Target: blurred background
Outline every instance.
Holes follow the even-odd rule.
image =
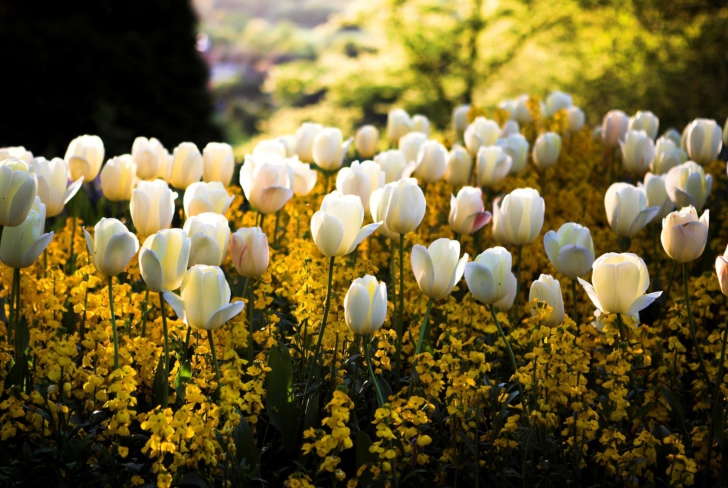
[[[105,142],[108,156],[129,152],[135,136],[157,137],[169,149],[186,140],[202,146],[211,140],[222,140],[244,147],[261,133],[276,135],[291,133],[306,119],[341,127],[346,136],[363,123],[385,123],[387,111],[395,105],[426,116],[440,129],[448,125],[453,107],[467,102],[489,111],[501,100],[527,93],[542,97],[554,89],[571,92],[593,126],[609,108],[619,108],[631,114],[640,109],[652,110],[660,119],[662,128],[681,127],[697,116],[713,118],[722,124],[728,112],[728,4],[723,0],[198,0],[75,0],[67,2],[4,0],[0,4],[0,54],[3,68],[0,146],[23,145],[37,155],[62,156],[69,141],[80,133],[99,134]]]

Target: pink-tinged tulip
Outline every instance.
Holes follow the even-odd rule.
[[[315,243],[324,256],[342,256],[353,252],[360,243],[380,226],[381,221],[362,227],[364,216],[364,210],[360,198],[354,195],[343,195],[335,191],[324,197],[320,210],[314,214],[311,220],[311,232]]]
[[[450,226],[455,233],[462,235],[471,235],[487,224],[491,220],[491,216],[490,212],[484,211],[484,206],[482,192],[480,188],[467,186],[460,189],[456,197],[451,195],[451,207],[448,221]]]
[[[629,119],[627,115],[622,110],[611,110],[605,115],[603,119],[601,137],[602,135],[602,143],[605,148],[614,148],[619,146],[619,142],[624,140],[627,130]]]
[[[690,263],[702,255],[707,242],[709,222],[709,210],[705,211],[698,220],[698,215],[694,207],[690,206],[671,213],[664,218],[662,224],[661,240],[666,253],[673,259],[682,263]]]
[[[240,183],[246,198],[257,211],[266,215],[279,211],[290,199],[293,195],[294,174],[286,159],[272,154],[266,154],[262,156],[246,156],[245,161],[240,171]]]
[[[260,276],[267,270],[269,263],[269,250],[267,237],[260,227],[242,228],[237,230],[230,238],[230,252],[233,265],[239,274],[247,278],[255,278]]]

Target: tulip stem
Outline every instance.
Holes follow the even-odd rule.
[[[112,325],[113,337],[114,353],[114,357],[113,370],[118,369],[119,365],[118,337],[115,315],[114,307],[113,286],[113,277],[109,275],[108,280],[108,290],[110,306],[110,313]]]
[[[419,335],[418,341],[415,352],[415,360],[416,362],[416,357],[420,354],[425,335],[432,306],[434,302],[434,298],[430,298],[428,302],[426,311],[424,316]]]
[[[73,274],[75,271],[75,262],[74,249],[75,233],[77,225],[75,211],[75,205],[70,209],[73,215],[72,216],[72,223],[71,236],[69,248],[69,260],[68,265],[70,272],[69,274]]]
[[[579,322],[578,304],[577,293],[577,280],[572,278],[572,294],[574,306],[574,315],[573,319],[577,327],[578,332]]]
[[[329,267],[327,291],[322,322],[319,331],[317,342],[314,351],[313,360],[309,372],[304,391],[304,402],[313,379],[315,371],[319,361],[320,351],[329,312],[332,287],[334,263],[335,263],[335,256],[330,256]]]
[[[47,257],[48,253],[47,252],[47,247],[46,247],[43,252],[43,278],[45,279],[47,276],[47,265],[48,267],[47,261],[48,263]]]
[[[688,263],[683,263],[683,278],[684,290],[687,312],[689,322],[691,337],[698,356],[700,370],[706,381],[706,386],[710,386],[710,378],[704,363],[702,351],[697,340],[696,331],[691,309],[688,280]]]
[[[260,227],[262,232],[265,233],[264,226],[264,222],[266,215],[262,213],[259,213],[260,217]]]
[[[379,407],[381,407],[385,404],[384,398],[377,380],[372,367],[370,357],[371,342],[371,338],[367,336],[362,336],[365,352],[365,358],[370,376],[374,385],[376,390],[378,403]]]
[[[511,322],[512,324],[516,324],[518,321],[519,304],[521,279],[522,257],[522,246],[520,244],[517,248],[516,278],[516,290],[515,301],[513,306],[513,310]]]
[[[620,338],[620,345],[622,345],[626,346],[627,344],[627,338],[624,329],[624,325],[621,313],[617,313],[617,320]]]
[[[188,354],[189,347],[191,335],[191,328],[192,327],[188,326],[186,334],[185,345],[184,343],[184,348],[185,360],[189,359]]]
[[[248,360],[252,362],[253,354],[253,335],[255,331],[253,322],[254,318],[254,310],[255,306],[254,301],[255,297],[254,288],[255,283],[253,278],[247,278],[245,287],[248,295],[248,308],[247,312],[249,335],[247,346],[247,352]]]
[[[164,367],[165,379],[163,387],[162,404],[162,408],[166,409],[168,405],[169,369],[169,356],[168,335],[167,320],[164,302],[163,293],[160,291],[159,296],[161,313],[162,317],[164,341],[164,353],[165,357],[164,362]]]
[[[498,319],[495,307],[491,304],[489,306],[492,316],[500,335],[506,346],[514,372],[514,379],[518,388],[524,410],[527,415],[528,421],[530,425],[530,415],[527,402],[526,402],[523,389],[517,375],[518,373],[518,369],[514,353],[505,333],[504,332]]]
[[[149,311],[147,309],[149,301],[149,289],[145,284],[145,288],[146,288],[144,301],[142,303],[142,310],[143,314],[142,319],[141,333],[141,337],[144,338],[146,334],[146,326],[148,314]]]
[[[276,215],[274,227],[273,232],[274,232],[273,237],[273,248],[277,250],[278,240],[278,234],[277,232],[279,224],[280,212],[279,210],[275,215]]]
[[[399,287],[399,307],[397,325],[396,352],[396,375],[397,383],[399,383],[401,372],[401,354],[404,330],[403,319],[404,297],[404,267],[403,263],[404,259],[404,234],[400,234],[399,253],[399,276],[400,280]]]
[[[220,383],[221,377],[215,349],[214,340],[212,330],[208,330],[207,333],[213,361],[215,367],[216,377],[218,385],[218,389],[220,387]]]
[[[711,426],[709,432],[708,453],[706,465],[706,471],[703,483],[703,487],[707,486],[707,482],[710,476],[710,466],[712,455],[713,434],[715,429],[716,417],[718,416],[719,400],[721,394],[721,390],[720,386],[722,382],[724,367],[726,348],[728,336],[728,315],[727,317],[722,336],[722,348],[719,362],[719,366],[713,398],[713,402],[711,416]]]
[[[15,317],[15,308],[17,296],[17,291],[20,278],[18,273],[15,272],[20,270],[18,269],[13,269],[13,279],[11,284],[10,299],[10,304],[9,302],[10,310],[7,326],[6,342],[9,344],[11,340],[13,331],[16,327],[15,326],[16,322]]]

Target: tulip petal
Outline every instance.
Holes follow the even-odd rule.
[[[83,233],[84,231],[87,247],[88,252],[92,259],[95,258],[94,253],[94,240],[90,234],[86,230],[84,226],[83,229]]]
[[[358,334],[368,334],[372,332],[370,316],[371,302],[371,297],[368,291],[364,286],[355,284],[349,290],[345,299],[345,307],[344,307],[346,323]]]
[[[277,186],[267,188],[260,192],[259,198],[255,205],[256,209],[260,212],[267,215],[278,211],[290,200],[293,195],[293,190],[289,188]]]
[[[634,300],[625,313],[626,315],[630,316],[634,315],[644,309],[655,301],[659,297],[660,297],[663,291],[659,291],[640,296]]]
[[[84,180],[84,176],[82,176],[68,186],[64,194],[63,200],[64,204],[68,203],[76,194],[81,187]]]
[[[417,282],[422,292],[427,295],[433,297],[431,295],[435,277],[434,269],[432,260],[427,248],[416,243],[412,248],[411,255],[411,266]]]
[[[188,323],[185,311],[184,302],[181,297],[170,291],[164,291],[163,295],[165,299],[175,312],[178,318],[186,324]]]
[[[235,301],[224,306],[216,311],[210,318],[205,326],[205,330],[209,331],[218,329],[242,311],[244,307],[244,302],[240,301]]]
[[[634,220],[631,224],[627,233],[627,236],[632,237],[637,233],[649,223],[657,216],[660,211],[660,207],[656,206],[648,207],[638,213]]]
[[[155,251],[143,247],[140,252],[139,257],[140,271],[149,290],[153,292],[162,292],[164,274],[162,265]]]
[[[39,239],[34,242],[27,251],[24,257],[24,262],[27,266],[31,266],[38,258],[43,251],[44,251],[51,241],[54,235],[54,232],[50,232],[42,235]]]
[[[560,249],[560,245],[558,239],[557,233],[550,229],[544,236],[544,248],[546,253],[549,260],[557,271],[562,272],[559,259]]]
[[[366,238],[376,231],[380,226],[382,222],[375,223],[369,224],[360,229],[358,233],[351,246],[346,254],[353,252],[360,243]]]
[[[103,274],[110,273],[106,276],[115,276],[122,272],[128,265],[131,259],[136,253],[139,247],[137,238],[129,232],[119,232],[112,237],[109,241],[106,249],[104,253]]]
[[[594,287],[589,283],[581,278],[577,278],[579,283],[580,283],[597,309],[604,311],[603,310],[601,303]]]
[[[488,267],[479,264],[475,262],[468,262],[465,267],[464,274],[468,288],[472,295],[479,301],[487,305],[492,304],[500,300],[506,295],[507,291],[506,283],[503,283],[502,286],[497,287],[500,292],[496,294],[496,288],[493,275]]]
[[[344,236],[344,230],[342,225],[336,218],[326,214],[322,210],[314,214],[311,221],[311,228],[314,241],[321,253],[327,256],[336,256],[338,248],[342,241]]]
[[[558,263],[560,263],[561,271],[566,277],[573,279],[587,274],[593,263],[594,259],[592,253],[586,248],[582,246],[574,244],[567,244],[558,251]]]
[[[487,211],[482,212],[478,212],[474,214],[475,218],[472,225],[471,234],[477,231],[489,223],[492,217],[491,213]]]

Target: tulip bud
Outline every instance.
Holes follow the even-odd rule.
[[[266,154],[257,156],[247,155],[240,171],[240,183],[246,198],[257,211],[266,215],[279,211],[290,199],[293,195],[294,176],[292,168],[288,165],[287,160],[272,154]]]
[[[230,242],[230,252],[233,265],[239,274],[247,278],[256,278],[260,276],[267,270],[269,263],[269,250],[267,237],[260,227],[252,228],[241,228],[231,235]]]
[[[426,202],[424,194],[414,178],[404,178],[398,181],[386,184],[384,188],[376,191],[372,195],[370,201],[371,212],[375,222],[383,222],[382,228],[391,239],[393,234],[403,235],[416,230],[422,221],[426,210]]]
[[[695,207],[690,206],[671,213],[664,218],[662,224],[661,241],[666,253],[673,259],[682,263],[689,263],[701,256],[707,243],[709,220],[709,210],[705,211],[699,220]]]
[[[541,274],[538,280],[534,281],[531,286],[529,294],[529,301],[538,300],[544,302],[552,308],[549,318],[544,325],[549,327],[553,327],[563,323],[565,314],[564,309],[563,298],[559,281],[549,275]],[[533,308],[531,312],[533,316],[537,313]]]
[[[11,147],[6,147],[0,148],[0,161],[7,159],[17,159],[31,165],[34,159],[33,153],[27,150],[22,146],[13,146]]]
[[[376,189],[384,187],[385,175],[380,166],[372,161],[365,161],[361,163],[355,160],[349,168],[342,168],[337,175],[336,182],[336,189],[342,195],[355,195],[359,197],[367,215],[369,212],[369,204],[371,195]]]
[[[490,212],[484,211],[484,206],[482,192],[480,188],[465,186],[459,190],[457,197],[451,195],[451,208],[448,220],[450,226],[455,233],[462,235],[471,235],[487,224],[491,218]]]
[[[547,132],[539,136],[535,142],[532,155],[534,163],[539,169],[546,169],[556,164],[559,158],[561,149],[561,137],[557,134],[553,132]]]
[[[573,222],[562,224],[558,232],[550,231],[544,236],[544,247],[549,260],[556,270],[572,280],[589,272],[595,259],[594,245],[589,229]]]
[[[464,141],[469,152],[474,156],[478,153],[480,148],[486,146],[491,146],[495,144],[500,134],[500,126],[494,121],[488,120],[484,117],[477,117],[466,129],[464,135]]]
[[[493,307],[502,311],[506,311],[510,310],[513,306],[515,299],[517,288],[517,281],[514,272],[510,272],[506,274],[506,295],[501,299],[494,303],[493,302]]]
[[[453,111],[452,119],[454,132],[460,137],[466,129],[468,124],[468,117],[471,107],[466,104],[457,106]]]
[[[594,304],[599,310],[605,313],[616,313],[631,316],[643,310],[662,294],[662,291],[645,294],[649,286],[649,273],[643,260],[635,254],[629,253],[606,253],[596,260],[593,265],[592,284],[580,278],[578,279]]]
[[[324,128],[316,134],[314,141],[312,153],[314,161],[318,167],[328,171],[338,170],[342,166],[344,158],[352,141],[350,140],[343,142],[343,137],[341,131],[337,128]]]
[[[619,143],[621,148],[623,166],[627,171],[641,175],[648,171],[650,164],[655,157],[655,149],[653,141],[645,131],[629,131],[626,135],[625,141]]]
[[[311,232],[315,243],[323,255],[331,257],[347,255],[354,251],[359,244],[379,227],[381,222],[377,222],[362,227],[364,216],[364,209],[359,197],[354,195],[343,195],[335,191],[324,197],[319,211],[314,214],[311,220]]]
[[[492,224],[492,236],[495,242],[500,245],[507,245],[508,243],[507,239],[504,233],[502,223],[500,212],[500,205],[503,197],[496,197],[493,201]]]
[[[406,134],[400,139],[398,148],[404,155],[407,162],[413,161],[416,162],[419,151],[422,146],[427,140],[427,136],[420,132],[411,132]]]
[[[529,188],[517,189],[506,195],[500,207],[500,217],[506,241],[513,245],[520,246],[533,242],[539,235],[543,226],[545,207],[544,201],[537,190]]]
[[[159,170],[156,178],[164,180],[168,184],[170,184],[173,159],[173,157],[165,148],[164,155],[167,157],[160,157],[159,162]]]
[[[651,111],[638,111],[635,115],[629,118],[628,122],[627,131],[644,131],[650,139],[654,141],[657,136],[659,128],[659,120]]]
[[[30,212],[35,200],[38,185],[37,179],[31,172],[30,165],[18,159],[6,159],[0,163],[0,226],[9,227],[14,227],[22,224]]]
[[[131,198],[136,176],[136,171],[137,167],[131,155],[122,155],[110,159],[103,168],[100,175],[101,187],[104,197],[108,200],[114,202],[125,201],[129,201]]]
[[[157,138],[136,137],[132,146],[131,155],[137,166],[137,176],[143,180],[152,180],[157,178],[160,174],[161,167],[166,165],[165,161],[169,159],[169,153]]]
[[[647,205],[650,207],[657,207],[660,209],[658,215],[659,218],[663,218],[675,209],[675,205],[669,197],[666,189],[665,180],[665,175],[655,175],[649,172],[645,175],[644,186],[647,197]]]
[[[720,288],[722,293],[726,296],[728,296],[728,247],[723,255],[716,258],[715,266]]]
[[[170,304],[177,315],[184,323],[197,330],[215,331],[243,310],[245,304],[241,301],[230,302],[231,292],[222,270],[215,266],[195,265],[186,273],[182,282],[179,296],[169,291],[164,291],[164,298]]]
[[[603,131],[602,126],[597,126],[593,129],[592,134],[592,141],[597,142],[602,142],[603,138]]]
[[[283,145],[285,149],[285,153],[284,157],[291,158],[296,155],[296,140],[295,135],[289,135],[279,136],[275,140]]]
[[[279,157],[283,158],[287,157],[287,152],[286,147],[282,141],[276,140],[263,140],[258,142],[254,148],[252,154],[256,156],[260,156],[269,153],[271,153]]]
[[[546,116],[553,118],[558,111],[570,108],[573,104],[571,95],[560,91],[555,91],[547,96],[546,101]]]
[[[378,154],[374,157],[374,161],[380,166],[385,173],[385,184],[399,180],[402,176],[403,172],[407,166],[406,157],[402,151],[398,150],[388,150]]]
[[[670,138],[666,136],[662,136],[657,141],[655,148],[655,157],[650,166],[652,171],[657,174],[665,174],[671,169],[687,161],[687,154],[684,150],[680,149],[677,144]]]
[[[515,100],[515,104],[510,114],[510,118],[515,120],[521,125],[525,125],[531,122],[532,120],[531,112],[528,105],[530,98],[528,95],[525,94],[520,96]]]
[[[197,264],[203,264],[213,266],[221,266],[227,253],[230,237],[230,230],[228,221],[225,217],[219,214],[209,212],[197,215],[186,220],[183,229],[191,239],[191,244],[189,261],[188,265],[191,267]]]
[[[629,121],[628,117],[622,110],[611,110],[604,116],[602,126],[602,143],[605,148],[613,148],[618,146],[620,141],[623,141],[626,134]]]
[[[187,270],[191,244],[191,240],[183,229],[164,229],[146,239],[139,253],[139,265],[141,274],[150,291],[159,293],[165,290],[175,290],[180,287],[185,274]]]
[[[103,218],[95,225],[93,238],[83,227],[89,255],[93,257],[93,262],[97,270],[107,277],[112,277],[118,275],[126,269],[130,261],[139,249],[139,242],[136,236],[128,230],[124,224],[116,219]]]
[[[23,222],[17,226],[5,228],[0,239],[0,260],[7,266],[17,269],[25,268],[33,265],[39,256],[46,248],[52,239],[54,232],[43,234],[46,216],[45,207],[37,196],[33,207]]]
[[[513,120],[509,120],[505,122],[505,123],[500,133],[500,139],[499,140],[507,138],[512,135],[520,135],[520,130],[519,126],[517,122]]]
[[[452,240],[445,238],[436,239],[428,248],[416,243],[412,248],[411,259],[412,269],[419,287],[423,294],[433,299],[440,299],[450,295],[454,287],[462,278],[465,266],[468,261],[468,256],[467,252],[460,259],[460,243],[456,240]]]
[[[400,108],[391,110],[388,114],[387,125],[387,136],[392,146],[398,143],[401,138],[412,130],[413,126],[413,122],[407,112]]]
[[[681,134],[677,130],[673,128],[669,128],[663,135],[662,137],[669,139],[678,147],[682,146],[681,145]]]
[[[698,163],[705,165],[710,163],[716,159],[720,153],[722,146],[721,129],[715,120],[697,118],[687,126],[686,139],[686,147],[687,153],[690,159]]]
[[[92,135],[84,135],[76,138],[70,143],[63,159],[67,162],[72,180],[77,180],[82,177],[88,182],[93,181],[98,175],[104,159],[104,146],[102,141],[98,136]]]
[[[171,191],[166,182],[159,180],[149,181],[141,181],[133,192],[130,205],[130,211],[133,223],[138,233],[144,236],[151,236],[159,231],[170,227],[173,219],[175,207],[174,202],[178,194]]]
[[[569,132],[573,134],[579,132],[585,124],[585,114],[579,107],[573,106],[568,108],[567,113],[567,127]]]
[[[294,175],[293,190],[294,194],[300,196],[308,196],[315,186],[317,181],[317,172],[311,169],[309,164],[300,162],[297,158],[291,158],[289,161],[289,165]]]
[[[229,185],[234,171],[235,159],[234,161],[233,147],[226,143],[209,142],[205,147],[203,151],[203,179],[205,183],[218,182],[225,186]]]
[[[429,119],[425,116],[420,114],[415,114],[412,118],[412,131],[424,133],[429,139],[430,129],[430,123]]]
[[[653,206],[648,207],[645,187],[636,187],[627,183],[614,183],[608,189],[605,195],[605,207],[609,224],[615,234],[621,237],[633,237],[659,213],[661,207]]]
[[[434,140],[430,140],[422,144],[418,152],[417,159],[417,165],[414,171],[414,175],[417,179],[426,183],[433,183],[441,179],[446,169],[448,160],[448,154],[444,145]]]
[[[472,162],[469,153],[461,146],[455,144],[449,154],[447,164],[444,174],[444,178],[451,186],[458,187],[465,185],[470,181]]]
[[[500,139],[496,141],[496,145],[502,148],[507,155],[511,157],[511,164],[510,173],[513,174],[519,173],[525,169],[527,163],[529,147],[529,144],[526,138],[520,134],[514,134],[504,139]]]
[[[487,305],[492,305],[506,297],[508,293],[509,274],[511,274],[512,260],[511,254],[504,247],[494,247],[485,251],[476,257],[474,261],[466,264],[464,272],[466,283],[471,294],[480,302]]]
[[[183,142],[174,149],[170,177],[170,182],[173,187],[183,190],[193,183],[198,181],[202,178],[204,164],[202,155],[196,145],[190,142]]]
[[[224,215],[229,208],[235,196],[229,196],[227,191],[221,182],[215,181],[210,183],[202,182],[197,182],[192,184],[185,190],[183,198],[183,207],[187,218],[198,215],[202,213],[211,212]]]
[[[58,157],[48,162],[44,157],[38,157],[33,160],[32,165],[32,170],[37,178],[37,195],[46,208],[46,217],[53,217],[59,215],[63,210],[65,205],[76,193],[81,186],[83,179],[81,178],[68,185],[68,166],[66,162]]]
[[[379,137],[379,133],[375,127],[371,125],[366,125],[359,128],[356,133],[355,140],[355,148],[360,157],[367,159],[371,159],[376,154]]]
[[[666,190],[671,199],[679,209],[688,206],[694,206],[698,212],[702,210],[709,195],[712,188],[713,180],[711,174],[706,174],[702,166],[692,161],[688,161],[669,170],[665,179]]]
[[[386,318],[387,306],[387,294],[386,283],[378,282],[374,276],[367,275],[362,278],[356,278],[352,283],[344,299],[344,314],[346,323],[355,334],[366,335],[371,334],[381,328]]]
[[[483,147],[477,152],[476,162],[477,182],[479,187],[493,187],[497,185],[505,179],[511,169],[512,161],[511,157],[500,147],[496,146]]]
[[[319,131],[323,129],[323,125],[307,122],[302,124],[296,132],[295,137],[295,152],[300,160],[305,163],[313,163],[313,143],[315,138]]]

